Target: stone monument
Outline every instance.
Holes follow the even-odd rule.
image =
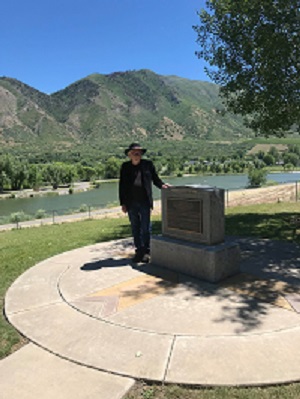
[[[215,283],[239,272],[240,252],[238,244],[225,238],[224,193],[223,189],[206,186],[198,186],[175,186],[162,190],[162,236],[152,236],[151,243],[151,263],[159,265],[207,281]]]

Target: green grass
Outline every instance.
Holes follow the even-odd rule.
[[[130,230],[127,218],[114,219],[92,220],[73,223],[9,231],[0,233],[0,285],[1,315],[3,311],[5,293],[14,280],[26,270],[44,259],[72,249],[104,241],[126,237],[130,235]],[[288,222],[291,217],[300,213],[300,203],[280,203],[276,204],[258,205],[230,208],[226,209],[226,235],[254,236],[275,239],[300,241]],[[192,389],[175,385],[151,385],[140,382],[127,394],[126,399],[214,399],[218,398],[227,399],[300,399],[300,384],[292,384],[283,386],[262,388],[215,388],[211,389],[199,388]],[[23,344],[24,340],[6,320],[4,316],[0,317],[0,358],[7,356]],[[159,218],[155,217],[153,224],[153,234],[160,233],[161,227]]]
[[[124,399],[300,399],[300,384],[292,384],[285,386],[258,388],[242,388],[230,387],[206,388],[188,388],[175,385],[149,385],[138,382],[135,386],[125,397]]]
[[[299,241],[295,230],[291,226],[290,220],[292,216],[296,216],[300,214],[300,202],[298,203],[286,203],[264,204],[245,206],[240,206],[232,208],[227,208],[226,213],[226,233],[231,235],[250,236],[254,236],[262,238],[266,238],[284,240],[290,240]]]

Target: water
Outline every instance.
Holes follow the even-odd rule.
[[[49,215],[54,211],[58,214],[70,213],[70,211],[78,210],[82,204],[97,208],[104,208],[111,204],[118,205],[118,182],[102,183],[100,188],[72,195],[63,195],[51,197],[42,197],[0,200],[0,217],[8,216],[12,213],[22,211],[26,214],[33,215],[40,209],[45,210]],[[246,187],[248,183],[248,178],[246,174],[244,175],[200,176],[177,177],[167,178],[163,180],[173,185],[188,185],[193,184],[208,185],[225,189],[233,190],[242,189]],[[293,173],[272,173],[267,176],[268,180],[272,180],[280,183],[295,182],[300,180],[300,171]],[[160,199],[160,190],[154,187],[153,194],[155,199]]]

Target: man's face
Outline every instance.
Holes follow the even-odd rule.
[[[129,150],[128,156],[129,154],[130,159],[135,162],[139,162],[141,158],[142,154],[142,150],[140,149],[134,149],[130,151]]]

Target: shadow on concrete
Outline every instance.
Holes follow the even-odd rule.
[[[217,284],[204,283],[200,281],[186,277],[184,283],[192,291],[194,296],[208,297],[213,295],[220,301],[227,299],[234,302],[235,307],[227,306],[222,307],[223,317],[215,321],[220,322],[229,321],[237,324],[237,333],[244,333],[258,327],[262,322],[263,316],[267,315],[270,310],[271,306],[275,306],[284,307],[287,296],[291,295],[295,296],[295,301],[300,301],[300,250],[299,246],[293,243],[273,240],[266,240],[254,238],[244,238],[234,237],[240,246],[242,258],[241,263],[241,273],[235,277],[229,278]]]
[[[226,300],[227,305],[222,307],[223,316],[213,321],[222,323],[226,320],[236,324],[236,333],[243,333],[248,332],[258,327],[273,306],[281,306],[280,303],[285,301],[287,296],[293,295],[296,301],[300,301],[299,297],[300,279],[300,250],[298,245],[292,242],[257,238],[253,238],[237,236],[233,237],[240,245],[242,258],[241,263],[241,273],[237,277],[227,279],[219,284],[212,284],[150,264],[144,265],[131,264],[129,258],[115,259],[111,258],[86,264],[82,267],[82,271],[91,271],[106,267],[131,266],[150,276],[158,277],[157,281],[152,285],[140,287],[140,294],[138,289],[130,290],[125,294],[136,298],[143,294],[152,294],[176,295],[176,286],[182,285],[189,290],[186,300],[186,307],[190,297],[209,297],[214,296],[220,302]],[[226,230],[232,234],[238,231],[243,231],[266,237],[290,237],[291,229],[288,223],[289,214],[267,215],[246,214],[242,215],[226,216]],[[159,234],[161,226],[160,222],[156,222],[153,234]],[[125,231],[119,231],[118,237],[113,238],[123,238],[128,226],[123,226]],[[228,306],[228,301],[234,305]]]
[[[80,269],[84,271],[93,271],[98,270],[102,268],[113,267],[117,267],[128,266],[130,259],[126,258],[118,259],[110,258],[84,264]]]

